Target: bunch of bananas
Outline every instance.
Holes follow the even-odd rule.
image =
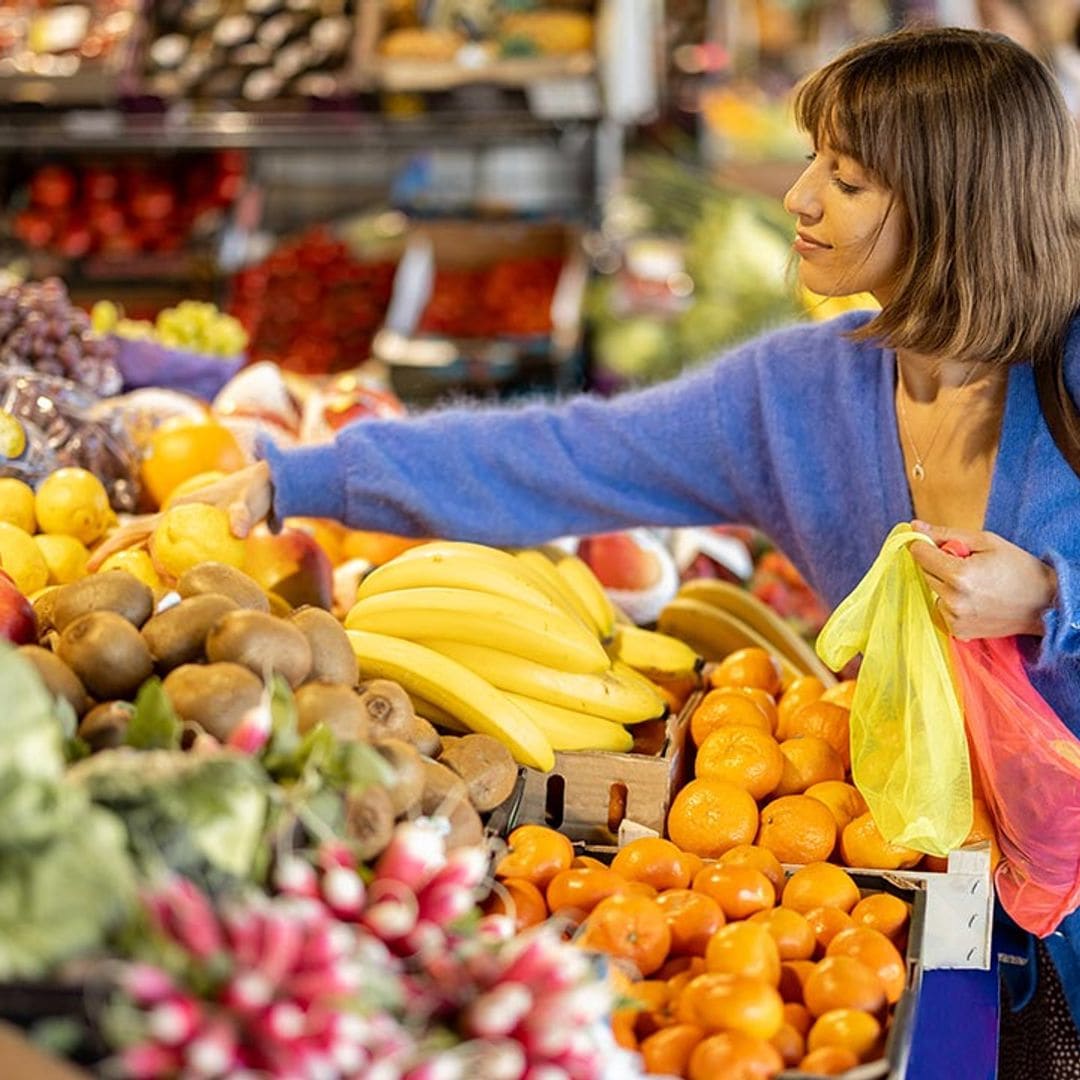
[[[520,763],[546,771],[553,767],[555,750],[629,751],[634,740],[626,725],[664,716],[667,704],[655,685],[643,673],[691,674],[699,669],[702,659],[688,646],[667,636],[618,623],[618,615],[595,575],[581,559],[551,546],[510,551],[470,543],[437,541],[411,548],[373,571],[362,582],[345,622],[364,679],[385,677],[399,682],[413,699],[417,712],[441,726],[484,733],[501,739]]]
[[[782,665],[784,685],[799,675],[814,675],[828,687],[836,683],[836,677],[821,661],[810,646],[775,612],[747,590],[724,581],[700,578],[685,582],[674,599],[662,610],[657,621],[658,631],[677,637],[695,648],[708,660],[720,660],[732,652],[748,646],[757,646],[775,655]]]

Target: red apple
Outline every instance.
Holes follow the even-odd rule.
[[[49,209],[66,209],[74,199],[77,187],[75,177],[67,168],[51,165],[40,168],[30,179],[30,194],[32,203],[37,206]]]
[[[243,569],[266,591],[273,592],[293,606],[312,605],[331,610],[333,597],[333,569],[329,555],[311,535],[298,529],[285,528],[277,536],[262,528],[253,531],[248,537]]]
[[[607,588],[630,591],[644,590],[656,585],[661,575],[661,568],[654,554],[640,547],[631,536],[625,533],[608,533],[582,539],[578,549],[579,556],[587,562],[603,585]]]
[[[0,569],[0,637],[16,645],[37,643],[37,628],[36,617],[31,603],[19,590],[10,576]]]

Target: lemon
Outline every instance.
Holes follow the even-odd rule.
[[[31,535],[24,530],[8,522],[0,522],[0,566],[13,580],[21,592],[28,596],[46,586],[49,580],[49,570],[44,557]]]
[[[0,457],[11,459],[17,459],[26,451],[27,441],[25,429],[18,418],[4,411],[0,416]]]
[[[103,535],[108,527],[112,513],[106,490],[100,480],[87,470],[76,467],[64,467],[50,474],[39,487],[36,494],[35,507],[39,529],[44,533],[69,535],[90,546]]]
[[[126,570],[150,588],[156,601],[167,591],[167,587],[159,575],[147,550],[143,548],[131,548],[116,552],[105,559],[98,570],[102,572],[109,570]]]
[[[0,481],[0,521],[6,521],[17,526],[30,534],[36,532],[35,498],[33,489],[23,481],[12,477],[2,477]]]
[[[75,537],[63,534],[39,534],[33,538],[43,556],[49,572],[49,583],[57,585],[70,583],[86,576],[87,572],[86,566],[89,555],[87,548]]]
[[[232,534],[227,512],[209,504],[192,503],[175,506],[163,512],[162,519],[150,537],[149,548],[155,566],[159,572],[177,578],[192,567],[206,561],[219,561],[238,568],[244,563],[245,542]]]
[[[181,482],[169,493],[162,506],[163,509],[168,509],[181,497],[224,478],[228,474],[219,470],[212,470],[196,474]]]

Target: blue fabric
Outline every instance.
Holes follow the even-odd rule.
[[[330,447],[287,451],[268,448],[278,516],[329,514],[357,527],[409,535],[441,536],[504,545],[530,544],[561,534],[588,534],[637,525],[685,526],[729,522],[752,524],[769,535],[833,607],[860,581],[893,525],[914,517],[895,415],[895,354],[872,343],[852,343],[845,334],[871,317],[859,311],[829,322],[790,327],[754,340],[668,383],[607,400],[584,395],[563,402],[491,408],[457,407],[406,420],[361,420],[344,428]],[[1053,564],[1059,576],[1058,598],[1045,619],[1045,637],[1022,642],[1033,683],[1072,730],[1080,734],[1080,481],[1057,449],[1041,414],[1031,367],[1017,364],[1009,374],[1004,418],[984,526]],[[1080,1004],[1080,925],[1074,917],[1049,944],[1072,1002]],[[1066,345],[1066,378],[1075,398],[1080,399],[1080,319],[1071,326]]]

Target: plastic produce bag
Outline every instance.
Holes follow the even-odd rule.
[[[966,641],[951,640],[953,660],[964,702],[970,744],[987,802],[996,823],[1003,857],[995,873],[995,885],[1003,907],[1019,926],[1042,937],[1052,933],[1063,917],[1080,906],[1080,743],[1028,681],[1015,637]]]
[[[970,766],[962,709],[952,675],[947,634],[933,618],[933,595],[907,547],[914,542],[934,542],[902,523],[889,533],[875,562],[854,591],[835,610],[818,637],[817,653],[833,670],[840,670],[858,651],[864,654],[850,715],[852,776],[885,840],[941,856],[962,845],[971,828],[973,811]]]

